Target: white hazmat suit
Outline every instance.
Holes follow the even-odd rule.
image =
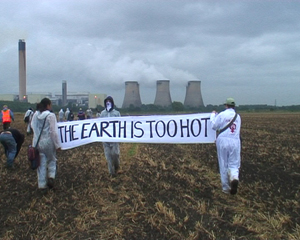
[[[59,114],[59,119],[58,117],[59,121],[59,122],[63,122],[64,120],[64,116],[65,114],[62,108],[61,111],[60,109],[58,116]]]
[[[218,157],[219,167],[223,192],[228,193],[235,194],[237,189],[233,190],[232,188],[232,184],[236,184],[235,188],[236,188],[239,180],[239,171],[241,160],[240,153],[241,155],[241,144],[240,139],[241,119],[238,113],[236,118],[232,125],[224,131],[217,136],[216,144]],[[234,117],[236,113],[234,108],[228,108],[218,114],[214,112],[210,115],[210,120],[213,130],[219,130],[223,128],[230,123],[230,122]]]
[[[68,120],[69,115],[70,111],[68,107],[65,112],[65,118],[67,122]]]
[[[26,131],[28,135],[29,134],[31,133],[31,123],[34,112],[33,111],[30,107],[26,112],[24,116],[24,120],[27,116],[28,118],[27,127]]]
[[[113,142],[103,142],[104,151],[105,155],[108,165],[109,174],[112,176],[115,176],[119,168],[120,162],[119,155],[120,157],[120,150],[119,143]],[[104,103],[105,109],[101,112],[100,116],[101,118],[114,117],[121,117],[120,112],[115,109],[114,108],[114,102],[112,97],[108,96],[104,101]]]
[[[36,111],[33,117],[31,124],[34,134],[32,145],[36,146],[37,141],[41,131],[42,129],[42,132],[38,145],[37,149],[38,147],[40,154],[40,165],[37,170],[38,178],[38,188],[43,189],[47,187],[47,178],[55,179],[56,171],[56,160],[57,162],[56,154],[56,150],[61,147],[60,145],[60,141],[57,130],[58,129],[57,122],[55,114],[47,110],[42,112]],[[42,128],[45,118],[46,118],[45,124],[43,130]]]

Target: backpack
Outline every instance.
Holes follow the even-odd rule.
[[[24,120],[25,123],[29,123],[30,117],[32,113],[33,115],[33,112],[31,112],[28,114],[29,115],[25,117]]]
[[[29,115],[24,118],[24,122],[27,123],[29,122],[29,119],[30,115]]]

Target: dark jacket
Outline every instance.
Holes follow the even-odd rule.
[[[85,118],[85,113],[81,110],[80,109],[77,116],[79,120],[84,120]]]
[[[73,121],[74,119],[74,115],[72,111],[70,111],[68,115],[67,121]]]

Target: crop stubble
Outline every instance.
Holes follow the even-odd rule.
[[[3,149],[0,150],[1,157],[0,174],[0,239],[300,239],[300,208],[299,204],[300,162],[300,115],[296,113],[242,113],[242,163],[238,194],[234,196],[223,194],[221,191],[215,145],[211,144],[121,144],[121,171],[115,179],[109,177],[101,143],[94,143],[58,153],[58,169],[55,188],[46,195],[40,195],[37,191],[36,172],[28,169],[26,151],[32,137],[27,137],[19,155],[16,160],[16,169],[10,171],[4,168],[5,158]],[[22,121],[23,114],[16,114],[16,121],[11,125],[25,133],[25,125]]]

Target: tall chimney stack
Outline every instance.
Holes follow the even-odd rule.
[[[186,94],[184,102],[184,106],[187,107],[197,108],[202,107],[204,106],[201,91],[201,81],[189,81],[187,86],[186,89]]]
[[[64,81],[62,81],[62,106],[66,106],[67,104],[67,83],[64,79]]]
[[[140,96],[139,86],[138,82],[134,81],[126,81],[125,84],[125,94],[123,102],[122,108],[129,108],[131,104],[132,105],[135,107],[141,107],[142,104]]]
[[[27,101],[26,90],[26,44],[24,39],[20,39],[19,42],[19,101]]]
[[[157,87],[156,91],[156,95],[155,99],[154,104],[155,105],[166,107],[170,106],[172,103],[170,92],[169,82],[171,82],[168,80],[158,80],[156,85]]]

